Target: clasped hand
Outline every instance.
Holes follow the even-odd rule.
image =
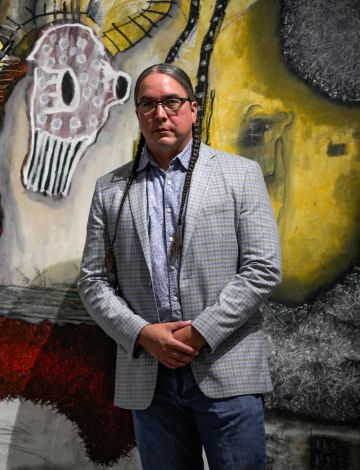
[[[174,369],[185,366],[193,361],[199,353],[200,349],[206,344],[204,339],[196,329],[191,326],[191,321],[178,321],[176,322],[171,322],[152,324],[146,325],[140,332],[137,343],[145,349],[158,361],[166,367]]]

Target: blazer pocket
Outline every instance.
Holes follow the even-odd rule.
[[[233,203],[232,199],[228,198],[219,201],[215,201],[212,203],[208,204],[204,207],[202,209],[202,215],[205,216],[209,216],[209,215],[221,212],[232,211],[233,209]]]

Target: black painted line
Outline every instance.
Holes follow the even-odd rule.
[[[128,42],[131,47],[133,44],[129,38],[119,29],[115,23],[112,23],[113,26],[116,31]]]
[[[153,21],[149,18],[143,13],[140,13],[140,15],[146,19],[152,26],[158,27],[157,23]],[[144,11],[146,11],[145,9]]]
[[[137,27],[138,25],[139,29],[143,31],[146,36],[150,38],[152,37],[148,31],[149,30],[147,30],[133,18],[129,16],[128,17],[132,23],[134,23]]]

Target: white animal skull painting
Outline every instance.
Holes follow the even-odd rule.
[[[110,56],[91,28],[80,24],[64,24],[50,27],[45,30],[27,59],[34,68],[34,78],[29,94],[29,106],[31,130],[30,146],[22,170],[22,178],[25,189],[55,197],[67,197],[76,165],[88,147],[95,141],[97,134],[108,118],[109,110],[113,105],[123,103],[129,98],[131,78],[128,74],[113,69],[110,62]]]

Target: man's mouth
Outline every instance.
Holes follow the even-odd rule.
[[[159,129],[155,129],[155,132],[159,133],[163,133],[170,132],[170,130],[166,128],[157,128]]]

